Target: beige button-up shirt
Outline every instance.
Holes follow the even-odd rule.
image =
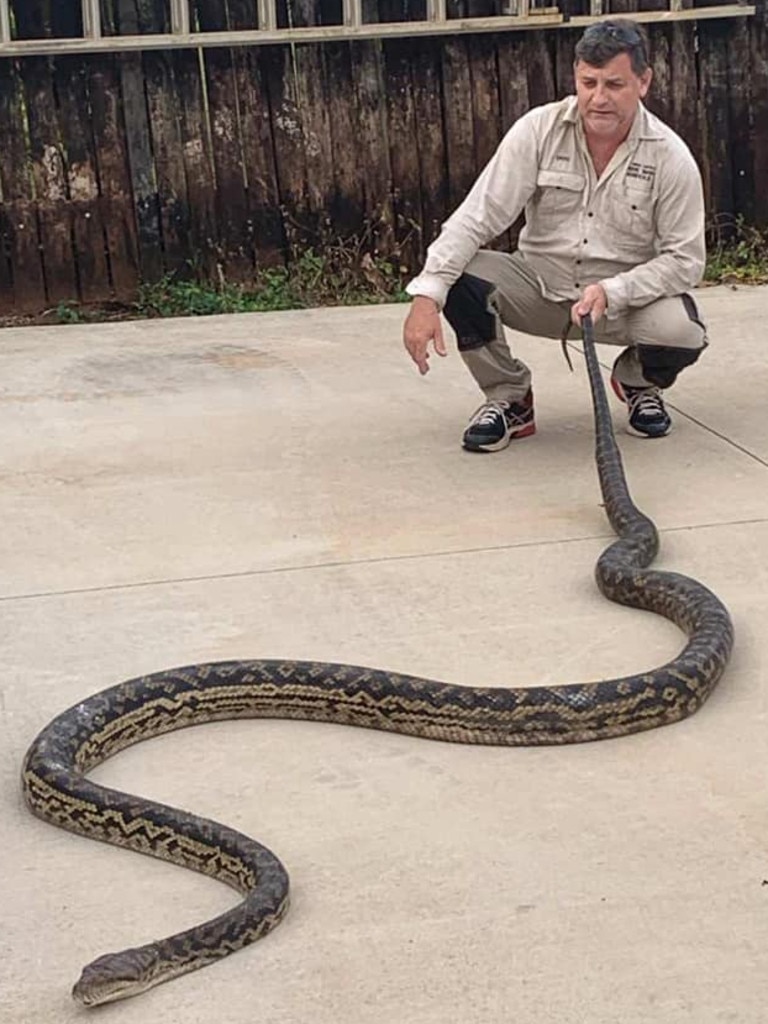
[[[531,110],[511,127],[464,201],[446,221],[438,238],[430,246],[423,271],[406,286],[409,294],[430,296],[442,309],[448,291],[478,250],[507,229],[525,209],[525,222],[517,246],[539,278],[543,296],[554,300],[575,302],[589,283],[601,282],[608,297],[607,317],[615,319],[631,307],[641,307],[660,297],[678,294],[695,286],[701,279],[705,264],[704,205],[700,173],[692,155],[680,137],[641,104],[629,133],[598,180],[588,151],[575,96]]]

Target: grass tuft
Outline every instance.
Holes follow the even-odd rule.
[[[404,290],[406,269],[391,260],[364,253],[359,259],[351,260],[342,246],[337,251],[317,252],[312,249],[305,250],[291,265],[259,269],[249,285],[240,285],[222,281],[218,286],[205,281],[185,280],[168,275],[158,282],[142,285],[136,306],[137,312],[145,316],[205,315],[227,313],[275,311],[333,305],[355,305],[402,301],[408,298]]]
[[[711,221],[708,232],[708,256],[704,279],[707,283],[720,284],[738,284],[751,285],[768,283],[768,233],[745,223],[744,218],[727,215],[720,215]]]

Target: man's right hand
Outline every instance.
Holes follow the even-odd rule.
[[[438,308],[434,300],[425,296],[415,296],[412,301],[411,308],[404,324],[403,337],[405,347],[423,376],[429,369],[429,344],[433,342],[434,352],[443,357],[447,355]]]

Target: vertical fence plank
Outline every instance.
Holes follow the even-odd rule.
[[[252,277],[254,265],[253,238],[250,223],[242,149],[237,82],[232,50],[227,48],[204,51],[204,60],[210,121],[212,151],[215,169],[216,193],[216,214],[221,272],[229,282],[246,282]]]
[[[753,179],[755,184],[755,222],[762,227],[768,230],[768,188],[764,187],[768,179],[768,0],[755,0],[756,12],[755,18],[750,21],[750,42],[752,93],[752,122],[754,126],[753,144],[754,148]]]
[[[498,39],[498,65],[501,125],[502,132],[506,132],[530,107],[526,66],[526,51],[524,39],[521,34],[506,34]]]
[[[326,240],[332,244],[336,241],[328,209],[334,192],[334,177],[329,106],[332,101],[329,95],[325,62],[325,46],[316,44],[291,46],[294,83],[293,88],[301,123],[301,138],[304,146],[306,166],[308,170],[307,191],[308,214],[307,227],[309,244],[321,251]],[[323,22],[323,5],[315,0],[288,0],[292,24],[297,27],[313,26]]]
[[[10,207],[0,199],[0,312],[13,310],[16,305],[14,292],[12,236],[12,227],[10,215]]]
[[[32,175],[35,185],[47,302],[52,305],[78,299],[76,256],[73,244],[67,197],[67,184],[61,135],[55,96],[51,61],[44,57],[31,57],[24,60],[22,67],[29,117],[29,134]]]
[[[1,227],[5,272],[0,271],[3,293],[9,308],[18,313],[43,309],[46,301],[41,248],[38,228],[37,207],[30,167],[23,90],[21,79],[15,63],[3,60],[0,64],[0,122],[3,126],[3,143],[0,147],[0,186],[2,190]]]
[[[244,166],[238,78],[235,55],[231,48],[222,47],[203,51],[212,153],[215,170],[216,192],[215,200],[220,273],[231,282],[246,282],[252,278],[255,264],[253,226],[250,216],[247,188],[247,170]],[[242,5],[214,0],[194,0],[200,29],[204,31],[219,31],[232,27],[231,6],[239,23],[243,18]]]
[[[698,31],[700,60],[703,136],[705,145],[704,182],[708,208],[711,216],[723,218],[726,238],[728,233],[727,226],[734,214],[733,185],[729,148],[730,125],[729,120],[729,101],[727,67],[727,41],[721,33],[706,24],[699,24]]]
[[[295,69],[290,46],[269,47],[264,57],[265,79],[268,89],[279,191],[280,205],[287,245],[291,253],[304,246],[307,235],[308,223],[307,168],[303,134],[302,118],[296,91]]]
[[[530,107],[526,63],[526,53],[525,38],[520,33],[500,38],[498,44],[498,63],[499,73],[501,130],[504,134]],[[524,222],[522,213],[511,227],[505,239],[507,248],[512,251],[516,247],[518,236]]]
[[[333,195],[334,179],[328,92],[325,65],[325,45],[312,44],[291,46],[291,58],[293,78],[293,93],[300,124],[300,138],[303,145],[305,163],[308,172],[306,184],[307,208],[304,230],[304,243],[319,252],[328,244],[334,245],[338,242],[328,210]],[[292,24],[297,27],[312,26],[322,22],[322,7],[313,0],[290,0]]]
[[[190,264],[200,276],[218,281],[219,252],[218,245],[218,228],[216,216],[216,181],[210,142],[210,128],[205,99],[203,74],[197,50],[180,50],[173,55],[174,79],[178,88],[179,112],[179,125],[189,208],[189,229],[190,249],[188,257]]]
[[[243,158],[248,180],[248,219],[253,241],[255,266],[281,264],[285,258],[285,238],[279,206],[279,194],[268,97],[264,80],[263,47],[238,50],[235,55],[239,87]]]
[[[154,281],[162,276],[161,236],[150,123],[148,115],[143,64],[141,56],[133,53],[121,53],[119,61],[121,96],[137,228],[140,273],[145,281]]]
[[[174,73],[174,64],[171,52],[147,52],[144,57],[144,68],[149,119],[151,125],[155,180],[162,245],[162,264],[164,273],[183,274],[189,270],[191,248],[190,227],[190,206],[184,162],[184,150],[181,133],[179,108],[183,100]]]
[[[442,53],[444,118],[446,145],[448,200],[450,209],[454,210],[465,197],[475,178],[474,133],[474,122],[471,99],[471,80],[467,50],[464,39],[457,37],[446,41]]]
[[[528,74],[528,89],[531,106],[537,106],[554,101],[556,97],[555,72],[554,62],[550,50],[551,34],[541,30],[536,30],[528,33],[526,41],[527,50],[526,63]]]
[[[106,240],[111,290],[118,302],[127,302],[134,298],[140,278],[138,237],[130,171],[128,148],[120,91],[120,56],[97,55],[88,60],[88,102],[97,164],[100,196],[99,204]]]
[[[425,245],[436,237],[448,213],[446,178],[446,153],[441,95],[441,57],[439,41],[434,39],[419,47],[419,59],[413,62],[414,110],[417,148],[419,160],[422,203],[422,229]]]
[[[411,67],[415,55],[410,40],[395,39],[386,41],[383,47],[385,74],[385,94],[392,174],[393,204],[395,219],[395,243],[407,264],[423,260],[427,242],[422,231],[423,223],[418,149]]]
[[[146,281],[156,281],[162,276],[162,239],[150,124],[145,87],[145,74],[141,53],[124,52],[119,55],[120,88],[136,219],[140,275]],[[116,22],[122,35],[169,31],[170,26],[164,0],[114,0]]]
[[[96,302],[110,294],[111,290],[105,228],[99,196],[97,159],[90,122],[88,88],[88,66],[80,56],[61,57],[54,65],[54,79],[60,115],[63,154],[67,186],[68,210],[62,209],[62,220],[71,222],[72,239],[76,262],[78,289],[78,298],[85,302]]]
[[[648,56],[653,75],[651,87],[646,102],[649,109],[669,125],[672,119],[672,93],[673,53],[671,49],[671,35],[668,26],[662,25],[653,26],[653,31],[645,31],[648,47]],[[640,11],[669,10],[670,0],[639,0],[634,9]]]
[[[285,259],[285,238],[280,214],[274,150],[272,139],[269,102],[264,82],[262,63],[263,48],[259,47],[233,49],[233,58],[240,119],[240,141],[246,185],[247,227],[255,272],[261,267],[282,264]],[[231,29],[257,28],[267,9],[250,0],[228,0],[228,16]]]
[[[384,98],[385,94],[382,45],[374,40],[355,43],[351,49],[352,74],[358,109],[360,162],[364,169],[363,182],[364,223],[372,225],[375,248],[388,254],[393,249],[394,213],[393,207],[391,154]]]
[[[682,23],[670,26],[671,40],[670,47],[675,56],[672,66],[670,108],[670,124],[690,148],[703,171],[705,158],[702,136],[701,119],[699,115],[699,90],[697,56],[697,37],[695,25]]]
[[[574,93],[575,87],[573,74],[574,52],[575,46],[582,32],[568,29],[554,33],[555,59],[555,94],[558,100]]]
[[[673,119],[672,83],[673,65],[671,43],[671,33],[666,26],[662,26],[650,37],[650,48],[649,59],[653,74],[652,81],[646,103],[649,109],[669,125]]]
[[[333,172],[333,189],[327,214],[340,235],[346,237],[356,234],[369,236],[372,225],[366,222],[364,203],[364,180],[368,161],[360,150],[360,119],[355,92],[350,44],[343,42],[328,43],[325,49],[328,103],[330,114],[330,138]]]
[[[755,221],[755,180],[753,175],[754,157],[754,133],[751,115],[752,83],[750,64],[750,44],[749,27],[744,19],[734,19],[729,25],[728,55],[726,67],[729,103],[729,129],[730,133],[728,149],[731,165],[734,210],[750,224]]]
[[[483,34],[469,37],[467,51],[470,64],[470,74],[472,85],[471,94],[475,159],[475,175],[479,174],[493,154],[500,140],[500,116],[498,82],[498,74],[495,38],[491,35]]]
[[[494,37],[484,35],[469,38],[467,51],[470,61],[470,69],[472,85],[473,132],[475,143],[475,177],[479,174],[495,152],[501,138],[501,104],[499,92],[499,79],[496,42]],[[510,236],[506,232],[487,243],[490,248],[506,250],[510,244]]]
[[[301,127],[301,138],[304,148],[307,171],[307,195],[309,218],[309,244],[320,251],[325,243],[336,243],[334,227],[329,215],[334,189],[334,176],[330,118],[329,114],[330,102],[326,79],[324,46],[315,44],[294,47],[294,86]]]

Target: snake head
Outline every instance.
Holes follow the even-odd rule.
[[[101,956],[83,968],[81,976],[72,991],[73,998],[84,1006],[89,1007],[132,997],[145,991],[157,983],[158,955],[153,944]]]

